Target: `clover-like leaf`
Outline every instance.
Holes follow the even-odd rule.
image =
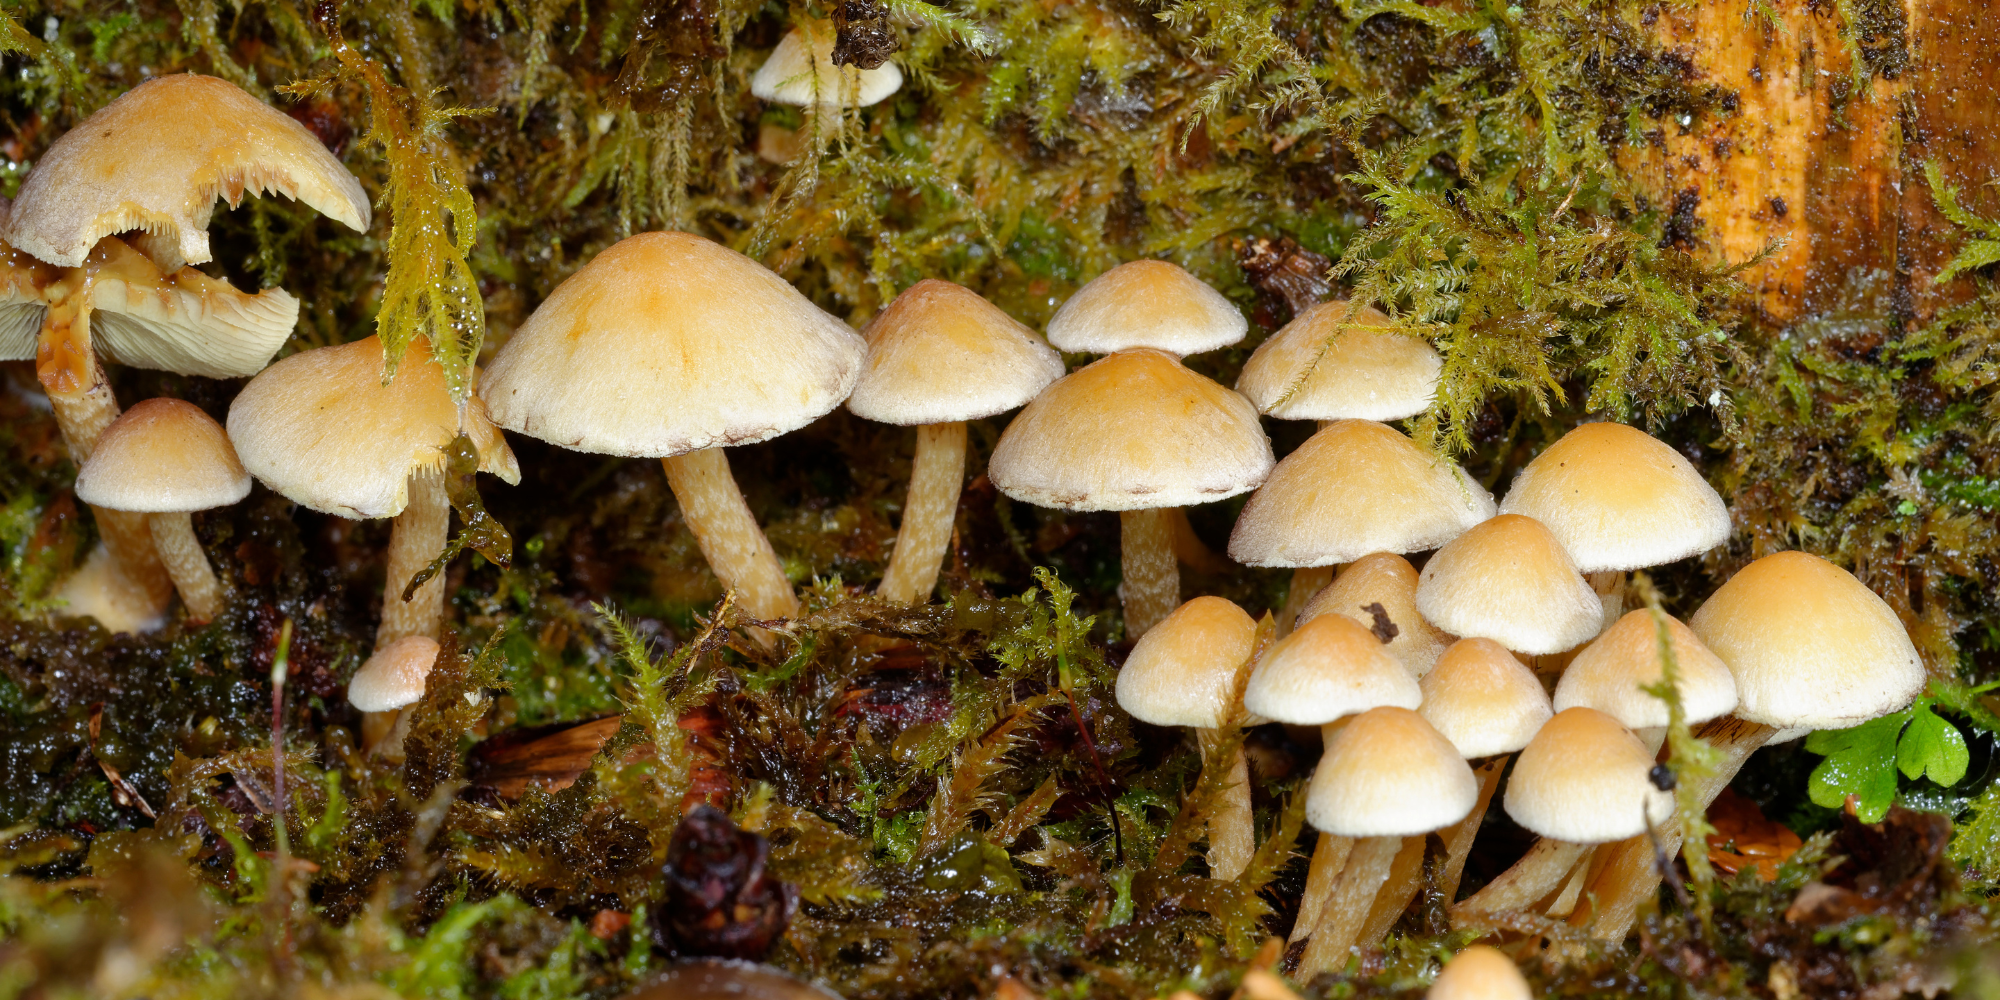
[[[1926,774],[1937,785],[1948,787],[1964,779],[1969,763],[1969,751],[1964,737],[1954,725],[1935,713],[1926,699],[1918,702],[1912,709],[1912,718],[1899,743],[1897,761],[1904,776],[1913,779]]]
[[[1850,794],[1856,797],[1856,817],[1867,823],[1879,822],[1894,801],[1897,792],[1896,765],[1899,757],[1898,738],[1913,712],[1906,710],[1847,729],[1816,732],[1808,738],[1807,750],[1827,756],[1812,772],[1808,791],[1812,802],[1827,808],[1840,808]]]

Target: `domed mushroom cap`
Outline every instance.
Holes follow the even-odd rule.
[[[1377,331],[1390,320],[1374,307],[1363,307],[1350,318],[1350,302],[1325,302],[1310,307],[1258,347],[1245,364],[1236,386],[1261,412],[1277,418],[1301,420],[1362,419],[1384,421],[1406,418],[1429,409],[1443,364],[1438,352],[1424,339]]]
[[[1637,737],[1608,714],[1577,706],[1558,713],[1544,725],[1518,757],[1505,796],[1505,810],[1518,824],[1540,835],[1572,843],[1593,844],[1625,839],[1645,833],[1648,822],[1656,828],[1673,816],[1673,795],[1654,787],[1649,777],[1656,760]]]
[[[658,459],[713,447],[759,442],[805,426],[845,401],[859,374],[867,345],[850,327],[817,308],[783,279],[749,258],[691,233],[649,231],[618,242],[564,281],[500,349],[481,381],[480,392],[498,425],[569,449],[601,454]]]
[[[1576,561],[1580,572],[1621,571],[1659,565],[1703,552],[1728,539],[1731,521],[1725,503],[1688,460],[1669,446],[1638,429],[1604,421],[1581,425],[1553,444],[1519,472],[1500,507],[1501,512],[1530,516],[1544,523]]]
[[[158,398],[142,401],[123,413],[105,429],[76,479],[76,495],[87,503],[112,510],[156,513],[201,511],[237,503],[249,493],[251,482],[222,427],[197,406],[177,399]]]
[[[1660,682],[1663,666],[1662,637],[1649,610],[1632,610],[1574,656],[1557,685],[1553,704],[1557,711],[1583,705],[1606,713],[1632,729],[1669,726],[1667,703],[1641,689]],[[1727,667],[1684,624],[1666,616],[1666,644],[1674,653],[1685,720],[1692,724],[1728,715],[1739,704],[1735,682]]]
[[[354,707],[365,712],[383,712],[401,708],[421,700],[424,693],[427,679],[440,653],[440,643],[426,636],[410,636],[392,642],[376,651],[348,682],[348,699]]]
[[[1421,682],[1422,703],[1417,712],[1469,760],[1522,750],[1553,714],[1549,697],[1534,674],[1505,648],[1486,638],[1460,639],[1448,649]]]
[[[1328,613],[1338,613],[1374,630],[1379,624],[1370,606],[1379,604],[1389,626],[1394,626],[1395,634],[1386,647],[1415,677],[1426,674],[1453,639],[1421,616],[1414,603],[1419,574],[1406,559],[1396,554],[1377,552],[1349,563],[1328,586],[1321,589],[1306,605],[1298,617],[1301,622]]]
[[[1926,673],[1906,630],[1888,605],[1849,573],[1818,557],[1795,551],[1767,556],[1746,566],[1716,591],[1691,619],[1692,632],[1732,671],[1739,696],[1737,717],[1779,728],[1839,729],[1901,709],[1923,689]]]
[[[1065,373],[1061,357],[1032,331],[969,289],[947,281],[926,278],[897,296],[863,331],[868,353],[847,407],[862,418],[896,425],[922,425],[979,419],[1021,406]]]
[[[1256,622],[1236,604],[1218,597],[1204,596],[1188,601],[1148,631],[1137,641],[1118,675],[1115,692],[1119,705],[1135,718],[1154,725],[1217,728],[1228,718],[1241,673],[1248,668],[1256,633]]]
[[[351,343],[305,351],[282,359],[251,380],[233,402],[228,417],[229,434],[247,471],[274,490],[311,509],[353,519],[392,517],[408,504],[408,478],[415,473],[443,468],[444,449],[461,430],[460,413],[449,396],[442,369],[421,337],[411,343],[391,385],[382,385],[383,352],[379,339],[373,336]],[[480,453],[480,470],[517,484],[520,475],[513,455],[475,398],[466,406],[464,430]]]
[[[1434,553],[1421,574],[1416,601],[1422,615],[1452,635],[1488,637],[1515,651],[1538,655],[1565,651],[1593,637],[1602,626],[1603,606],[1556,539],[1538,521],[1518,515],[1499,515],[1472,528]]]
[[[1189,505],[1219,500],[1256,488],[1271,471],[1273,456],[1254,409],[1241,396],[1185,368],[1172,353],[1142,347],[1115,353],[1054,382],[1012,420],[990,458],[988,475],[1008,497],[1046,507],[1083,511],[1146,509]]]
[[[245,193],[278,192],[360,232],[368,229],[370,204],[359,182],[306,127],[224,80],[189,73],[156,78],[130,90],[57,140],[25,180],[6,221],[4,237],[9,244],[59,266],[78,267],[101,237],[135,229],[173,236],[185,261],[198,263],[212,260],[206,228],[218,197],[237,206]]]
[[[1047,325],[1048,342],[1065,352],[1110,353],[1138,347],[1150,347],[1182,356],[1222,348],[1238,342],[1247,334],[1247,320],[1223,295],[1171,262],[1141,259],[1116,266],[1083,286],[1062,305]]]
[[[831,21],[806,20],[797,24],[785,35],[752,77],[751,93],[759,99],[798,106],[847,107],[869,107],[897,92],[904,79],[895,62],[885,62],[871,70],[852,65],[836,66],[831,57],[837,36]]]
[[[1275,721],[1304,725],[1323,724],[1382,705],[1414,709],[1422,698],[1416,679],[1392,655],[1371,631],[1343,615],[1315,617],[1272,645],[1254,667],[1243,698],[1247,710]]]
[[[1377,707],[1352,718],[1332,736],[1308,788],[1307,819],[1318,830],[1346,837],[1414,836],[1452,825],[1468,815],[1478,799],[1478,783],[1472,771],[1454,747],[1412,711],[1398,707]]]
[[[1495,948],[1485,945],[1473,945],[1461,951],[1446,963],[1426,993],[1426,1000],[1533,1000],[1532,990],[1522,974],[1512,961]]]

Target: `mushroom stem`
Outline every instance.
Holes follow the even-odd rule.
[[[1295,944],[1313,934],[1324,911],[1327,900],[1332,896],[1335,884],[1355,844],[1352,838],[1321,833],[1314,850],[1298,914],[1288,943]]]
[[[1376,948],[1401,918],[1424,884],[1424,861],[1427,851],[1428,835],[1402,837],[1400,848],[1393,858],[1387,878],[1375,897],[1355,944],[1365,948]]]
[[[1212,878],[1225,881],[1235,879],[1247,868],[1256,850],[1251,795],[1246,759],[1239,748],[1232,757],[1220,808],[1209,820],[1208,831],[1209,848],[1207,856]],[[1219,734],[1216,729],[1196,728],[1196,735],[1205,761]]]
[[[767,620],[796,616],[799,602],[769,542],[757,524],[731,474],[726,456],[720,448],[710,448],[662,459],[663,468],[686,521],[707,561],[726,590],[734,591],[741,606],[754,617]]]
[[[1494,912],[1528,908],[1557,892],[1580,859],[1586,856],[1593,845],[1573,843],[1545,837],[1538,840],[1523,858],[1482,889],[1456,906],[1455,912]]]
[[[1630,929],[1641,903],[1655,895],[1661,878],[1651,838],[1642,836],[1605,846],[1600,853],[1608,853],[1587,887],[1596,905],[1579,906],[1569,919],[1576,926],[1592,925],[1592,936],[1605,940],[1622,940]],[[1728,716],[1703,725],[1697,734],[1723,755],[1713,772],[1682,777],[1706,810],[1754,752],[1778,732],[1771,727]],[[1670,858],[1681,848],[1681,827],[1672,822],[1657,831],[1660,851]]]
[[[1457,893],[1470,852],[1499,783],[1510,756],[1501,756],[1484,765],[1476,773],[1480,786],[1479,796],[1473,809],[1460,823],[1446,831],[1447,858],[1439,877],[1439,891],[1447,906],[1455,902]]]
[[[964,421],[919,426],[909,488],[894,549],[877,594],[894,603],[913,604],[929,600],[951,535],[964,476],[967,434]]]
[[[1376,897],[1391,874],[1392,865],[1403,844],[1401,837],[1371,837],[1358,839],[1351,851],[1301,958],[1296,976],[1299,981],[1308,981],[1322,973],[1333,971],[1343,964],[1349,950],[1358,940]]]
[[[1336,566],[1304,567],[1295,569],[1285,601],[1277,616],[1277,628],[1279,637],[1289,634],[1296,626],[1297,620],[1313,597],[1330,584],[1335,574]]]
[[[152,513],[148,519],[154,548],[187,608],[190,623],[200,625],[213,620],[220,611],[222,598],[219,582],[191,526],[191,515],[186,512]]]
[[[409,636],[438,637],[443,616],[444,573],[431,577],[405,602],[402,595],[409,582],[438,556],[446,544],[450,512],[441,472],[419,473],[410,475],[406,508],[393,519],[386,569],[382,617],[377,636],[377,648]]]
[[[1123,580],[1118,591],[1123,605],[1127,638],[1134,641],[1173,611],[1179,604],[1179,569],[1174,550],[1175,533],[1170,507],[1121,511],[1121,557]]]
[[[1615,624],[1624,613],[1624,600],[1626,585],[1626,574],[1620,570],[1585,574],[1585,578],[1598,596],[1603,608],[1604,627],[1608,628]]]

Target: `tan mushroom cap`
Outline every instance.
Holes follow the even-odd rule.
[[[1518,757],[1505,796],[1505,812],[1524,828],[1548,838],[1579,844],[1605,843],[1637,836],[1667,821],[1674,813],[1673,795],[1654,786],[1649,778],[1656,759],[1639,738],[1607,714],[1589,708],[1575,707],[1560,712],[1544,725]]]
[[[1313,305],[1258,347],[1244,366],[1236,388],[1264,413],[1281,419],[1308,420],[1363,419],[1381,421],[1397,420],[1426,411],[1434,397],[1443,361],[1436,350],[1423,339],[1375,330],[1389,323],[1388,317],[1370,305],[1361,308],[1349,320],[1350,302],[1327,302]]]
[[[650,231],[619,241],[564,281],[502,346],[480,383],[480,393],[498,425],[569,449],[609,455],[662,458],[713,447],[757,443],[805,426],[845,401],[859,375],[867,345],[849,326],[819,309],[781,278],[749,258],[691,233]]]
[[[1416,600],[1419,611],[1437,626],[1455,635],[1488,637],[1515,651],[1538,655],[1565,651],[1593,637],[1602,628],[1603,606],[1549,530],[1533,519],[1517,515],[1499,515],[1472,528],[1433,554],[1421,574]]]
[[[860,375],[846,406],[863,419],[906,426],[974,420],[1022,406],[1065,372],[1061,357],[1029,328],[970,290],[947,281],[926,278],[903,292],[862,331],[868,350]]]
[[[1723,500],[1686,458],[1668,445],[1633,427],[1604,422],[1581,425],[1547,448],[1516,475],[1499,511],[1525,515],[1543,522],[1570,553],[1581,572],[1623,571],[1664,564],[1705,551],[1722,543],[1730,535],[1731,519]]]
[[[1447,962],[1426,993],[1426,1000],[1534,1000],[1534,995],[1528,983],[1513,961],[1496,949],[1487,945],[1473,945],[1461,951]]]
[[[1318,725],[1384,705],[1413,709],[1422,701],[1416,678],[1393,657],[1371,630],[1338,614],[1315,617],[1272,645],[1255,665],[1243,698],[1247,710],[1275,721],[1303,725]]]
[[[1469,760],[1521,750],[1553,715],[1549,697],[1538,678],[1510,652],[1490,639],[1474,638],[1457,641],[1421,681],[1422,703],[1417,712]]]
[[[136,229],[173,237],[184,260],[198,264],[212,259],[206,228],[218,197],[236,206],[246,194],[273,192],[295,199],[360,232],[370,224],[369,200],[358,181],[306,127],[224,80],[189,73],[157,78],[135,87],[56,140],[23,183],[6,223],[4,238],[11,245],[59,266],[80,266],[101,237]]]
[[[1849,573],[1820,558],[1801,552],[1781,552],[1752,562],[1720,587],[1690,620],[1692,631],[1732,672],[1738,689],[1737,717],[1779,728],[1839,729],[1903,708],[1922,690],[1927,675],[1904,626],[1885,602]]]
[[[1048,342],[1063,351],[1107,354],[1137,347],[1149,347],[1184,356],[1229,346],[1242,340],[1248,329],[1247,319],[1222,294],[1173,263],[1156,260],[1138,260],[1120,264],[1092,280],[1067,299],[1047,325]]]
[[[1446,827],[1466,817],[1477,802],[1478,782],[1468,765],[1451,744],[1414,712],[1402,707],[1376,707],[1354,717],[1331,736],[1308,789],[1307,819],[1315,828],[1342,837],[1414,836]]]
[[[392,517],[408,504],[408,479],[412,474],[443,469],[444,449],[461,430],[460,411],[451,401],[442,370],[422,338],[412,341],[391,384],[382,385],[383,352],[379,338],[373,336],[351,343],[309,350],[284,358],[250,381],[232,403],[227,422],[231,439],[247,471],[274,490],[311,509],[353,519]],[[468,401],[462,427],[481,455],[480,469],[515,484],[520,478],[514,456],[476,398]]]
[[[1670,721],[1666,703],[1641,689],[1660,682],[1663,666],[1662,643],[1658,625],[1649,611],[1642,609],[1627,613],[1572,658],[1557,686],[1553,704],[1557,711],[1581,705],[1603,711],[1634,730],[1667,726]],[[1686,625],[1668,615],[1666,644],[1672,651],[1677,669],[1681,700],[1687,723],[1698,723],[1730,714],[1738,704],[1735,682],[1726,665],[1709,650]]]
[[[1273,456],[1254,409],[1240,395],[1187,369],[1168,351],[1140,348],[1114,353],[1051,384],[1012,420],[990,458],[989,475],[996,486],[1010,497],[1044,507],[1083,511],[1129,510],[1183,506],[1219,500],[1256,488],[1271,471]]]
[[[422,699],[428,675],[435,665],[441,647],[437,640],[424,636],[409,636],[392,642],[376,651],[350,679],[347,690],[350,703],[363,712],[383,712],[402,708]]]
[[[76,478],[76,495],[86,503],[113,510],[156,513],[201,511],[234,504],[247,496],[253,480],[243,467],[222,427],[197,406],[177,399],[159,398],[144,400],[123,413],[106,428]]]
[[[1250,567],[1318,567],[1350,562],[1374,552],[1407,553],[1438,547],[1494,514],[1492,497],[1456,464],[1430,455],[1393,428],[1372,421],[1342,420],[1320,430],[1274,468],[1266,484],[1247,502],[1232,532],[1228,550],[1231,558]]]
[[[751,93],[759,99],[798,106],[819,105],[825,107],[869,107],[897,92],[904,79],[895,62],[885,62],[871,70],[852,65],[838,66],[831,61],[837,34],[831,21],[809,19],[798,23],[785,35],[752,77]]]
[[[1420,576],[1411,564],[1400,555],[1379,552],[1367,555],[1346,565],[1329,585],[1321,589],[1300,612],[1300,622],[1328,613],[1339,613],[1371,629],[1377,622],[1368,607],[1378,603],[1397,632],[1385,648],[1415,676],[1425,675],[1454,638],[1435,627],[1416,610],[1415,595]]]
[[[1256,622],[1238,606],[1222,597],[1204,596],[1188,601],[1148,631],[1137,641],[1118,675],[1115,692],[1119,705],[1135,718],[1159,726],[1220,727],[1229,715],[1240,675],[1248,669],[1256,632]]]

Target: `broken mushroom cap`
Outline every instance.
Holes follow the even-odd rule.
[[[1267,482],[1247,503],[1233,528],[1228,550],[1231,558],[1247,566],[1292,568],[1326,566],[1354,561],[1372,552],[1406,553],[1438,547],[1494,514],[1493,498],[1455,463],[1428,454],[1397,430],[1373,421],[1341,420],[1321,429],[1274,468]]]
[[[1414,598],[1420,575],[1403,556],[1381,552],[1363,556],[1344,567],[1333,581],[1312,597],[1298,617],[1301,622],[1329,613],[1341,614],[1373,629],[1380,625],[1370,606],[1379,604],[1388,624],[1396,631],[1386,647],[1414,676],[1423,676],[1454,639],[1418,614]]]
[[[1500,507],[1500,512],[1525,515],[1541,521],[1559,540],[1583,573],[1629,570],[1660,565],[1703,552],[1725,541],[1730,532],[1730,515],[1722,499],[1685,457],[1668,445],[1635,428],[1616,423],[1603,422],[1580,425],[1545,450],[1518,473]]]
[[[0,360],[32,360],[36,355],[39,335],[47,305],[42,293],[44,287],[58,278],[57,269],[25,252],[0,243]]]
[[[1455,748],[1414,712],[1402,707],[1376,707],[1354,717],[1331,736],[1308,788],[1307,819],[1316,829],[1339,836],[1356,837],[1415,836],[1443,828],[1464,818],[1476,804],[1479,792],[1478,780]]]
[[[1012,419],[991,457],[988,472],[994,484],[1009,497],[1044,507],[1083,511],[1132,510],[1191,505],[1223,499],[1256,488],[1272,470],[1273,456],[1255,411],[1240,395],[1187,369],[1168,351],[1139,347],[1113,354],[1054,382]]]
[[[1312,619],[1272,645],[1257,662],[1245,690],[1244,701],[1247,710],[1275,721],[1303,725],[1320,725],[1380,706],[1416,709],[1422,697],[1416,678],[1393,657],[1373,631],[1342,615],[1327,615]]]
[[[213,378],[242,378],[258,374],[290,337],[297,324],[300,301],[282,289],[273,288],[251,295],[187,266],[167,276],[149,259],[117,238],[107,237],[91,252],[86,266],[93,267],[91,333],[94,347],[108,359],[124,365]]]
[[[836,66],[831,59],[837,35],[831,21],[806,19],[795,25],[782,39],[752,77],[751,93],[759,99],[798,106],[847,107],[869,107],[897,92],[903,80],[902,73],[895,63],[886,61],[874,69],[863,69],[855,65]]]
[[[1538,655],[1565,651],[1593,637],[1602,626],[1603,608],[1597,596],[1548,529],[1529,517],[1501,514],[1472,528],[1433,554],[1421,574],[1416,600],[1422,615],[1452,635],[1492,638],[1511,650]]]
[[[1064,373],[1061,357],[1032,331],[971,290],[947,281],[926,278],[899,295],[862,330],[868,354],[846,407],[856,415],[877,422],[909,426],[965,421],[991,416],[1021,406]]]
[[[1513,961],[1492,946],[1476,944],[1466,948],[1448,960],[1425,994],[1425,1000],[1533,1000],[1534,995],[1528,983]]]
[[[426,681],[440,653],[440,645],[437,640],[424,636],[408,636],[390,643],[376,650],[349,681],[347,690],[350,703],[362,712],[385,712],[405,707],[420,700],[424,694]]]
[[[1062,351],[1107,354],[1141,346],[1185,356],[1237,344],[1247,334],[1248,321],[1222,294],[1173,263],[1156,260],[1138,260],[1120,264],[1092,280],[1067,299],[1047,324],[1048,341]]]
[[[1691,630],[1733,673],[1739,697],[1736,717],[1781,729],[1844,729],[1904,707],[1923,689],[1926,674],[1920,658],[1899,619],[1886,603],[1848,572],[1816,556],[1796,551],[1776,553],[1751,563],[1725,582],[1691,618]]]
[[[714,447],[755,443],[798,429],[837,407],[852,392],[867,345],[850,327],[822,311],[771,270],[721,245],[686,232],[647,232],[627,238],[605,250],[557,287],[501,348],[481,380],[480,393],[497,425],[573,450],[631,457],[665,458]]]
[[[244,469],[222,426],[195,405],[176,399],[158,398],[142,401],[123,413],[107,427],[76,478],[76,494],[83,502],[113,510],[154,513],[196,512],[231,505],[245,498],[251,487],[251,477]]]
[[[1256,622],[1237,605],[1220,597],[1202,596],[1186,602],[1144,634],[1134,646],[1116,679],[1117,702],[1134,718],[1156,725],[1218,729],[1228,717],[1236,695],[1239,676],[1248,667],[1256,635]]]
[[[1363,419],[1381,421],[1401,419],[1426,411],[1434,397],[1442,363],[1439,353],[1424,339],[1375,330],[1388,324],[1388,317],[1370,305],[1355,311],[1352,303],[1338,301],[1314,304],[1261,344],[1245,364],[1236,386],[1261,412],[1281,419],[1308,420]]]
[[[179,257],[192,264],[212,260],[207,228],[217,198],[236,206],[245,194],[278,192],[360,232],[370,223],[369,201],[360,184],[316,137],[301,124],[226,81],[208,76],[180,74],[157,78],[135,87],[56,140],[25,180],[6,221],[4,237],[9,244],[59,266],[78,267],[101,237],[139,229],[174,241]]]
[[[1523,827],[1542,836],[1577,844],[1605,843],[1637,836],[1669,819],[1675,810],[1673,796],[1653,785],[1650,777],[1656,759],[1639,738],[1607,714],[1589,708],[1574,707],[1558,713],[1540,729],[1518,756],[1505,796],[1505,812]]]
[[[1491,639],[1473,638],[1455,642],[1421,681],[1422,704],[1417,711],[1468,760],[1519,751],[1553,715],[1550,700],[1537,677],[1511,653]]]
[[[392,517],[408,504],[408,480],[412,474],[443,468],[446,447],[462,428],[480,453],[480,470],[517,484],[520,474],[514,456],[475,398],[461,411],[450,399],[442,369],[421,337],[411,342],[391,384],[382,384],[383,350],[378,337],[304,351],[282,359],[251,380],[237,396],[228,413],[229,434],[246,469],[271,489],[313,510],[353,519]]]
[[[1641,688],[1660,683],[1664,661],[1661,631],[1649,610],[1630,611],[1574,656],[1556,687],[1553,704],[1557,711],[1583,705],[1604,712],[1633,730],[1669,726],[1668,704]],[[1685,719],[1690,725],[1727,715],[1738,707],[1735,681],[1727,668],[1684,623],[1665,615],[1665,643],[1674,656]]]

